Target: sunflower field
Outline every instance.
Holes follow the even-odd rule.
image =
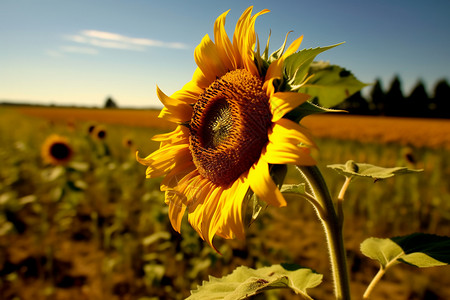
[[[312,289],[309,294],[316,299],[327,299],[333,292],[329,277],[326,247],[320,225],[314,211],[307,202],[289,199],[287,208],[266,207],[258,219],[246,229],[245,241],[216,239],[214,243],[220,254],[203,241],[184,219],[181,228],[183,236],[174,231],[170,223],[163,193],[158,189],[162,179],[145,179],[145,167],[136,162],[136,151],[146,155],[159,147],[149,139],[154,135],[168,131],[166,125],[156,121],[154,112],[88,109],[30,108],[0,107],[0,298],[5,300],[52,299],[183,299],[210,275],[218,277],[228,274],[239,265],[258,267],[285,262],[295,262],[324,274],[324,282],[320,289]],[[351,272],[352,294],[358,300],[377,269],[376,264],[367,261],[359,249],[359,244],[368,236],[382,237],[421,232],[445,235],[450,231],[450,167],[449,132],[431,132],[412,139],[404,131],[395,138],[396,127],[389,126],[387,139],[373,132],[373,126],[365,126],[364,120],[359,120],[361,137],[349,135],[344,127],[333,126],[335,116],[330,119],[305,119],[305,124],[317,137],[318,151],[314,154],[333,194],[338,192],[344,180],[325,166],[353,159],[386,167],[400,165],[425,170],[419,174],[375,182],[358,179],[350,188],[344,209],[346,213],[344,232]],[[450,299],[450,279],[445,268],[419,270],[405,264],[385,277],[373,295],[374,299]],[[254,299],[295,299],[290,291],[280,292],[261,294]],[[333,137],[324,133],[324,124],[333,129]],[[441,121],[440,129],[450,127],[449,121]],[[418,133],[423,127],[419,121]]]

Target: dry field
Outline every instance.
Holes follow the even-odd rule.
[[[328,271],[328,259],[320,226],[313,209],[306,203],[292,200],[286,209],[267,208],[256,222],[248,228],[245,241],[216,239],[215,243],[224,255],[219,256],[184,222],[181,236],[172,230],[159,186],[161,179],[145,180],[145,167],[137,164],[134,153],[137,148],[144,157],[159,146],[149,140],[152,135],[169,130],[170,124],[157,118],[158,110],[82,109],[32,107],[0,108],[0,284],[0,300],[65,300],[69,299],[104,300],[137,300],[182,299],[209,275],[220,276],[230,273],[237,265],[258,266],[293,261],[325,275],[324,283],[310,293],[314,299],[330,299],[332,292]],[[360,253],[359,244],[368,236],[387,237],[408,234],[416,231],[446,235],[450,232],[450,151],[450,120],[433,120],[327,115],[306,117],[302,123],[316,136],[319,149],[316,155],[333,196],[337,194],[344,180],[325,167],[329,163],[343,163],[349,159],[388,167],[398,165],[424,169],[423,173],[377,182],[358,180],[350,187],[345,203],[345,237],[351,271],[353,299],[359,299],[378,266]],[[447,268],[416,269],[410,266],[402,265],[388,273],[374,293],[374,299],[412,300],[427,299],[450,299],[450,279]],[[52,133],[68,136],[75,153],[71,163],[66,167],[44,165],[40,156],[40,145]],[[87,129],[93,124],[106,129],[106,138],[100,140],[92,137]],[[270,294],[256,299],[295,299],[291,292]],[[129,139],[133,144],[124,145],[124,139]]]
[[[355,116],[340,114],[326,114],[306,117],[302,122],[304,126],[310,129],[314,136],[321,138],[331,138],[347,140],[356,140],[361,142],[380,143],[384,144],[395,143],[417,147],[444,148],[450,149],[450,120],[442,119],[422,119],[389,117]],[[22,107],[18,110],[27,115],[36,116],[55,121],[95,121],[101,123],[117,124],[165,129],[174,128],[171,123],[157,118],[159,111],[155,110],[100,109],[66,108],[26,107]]]

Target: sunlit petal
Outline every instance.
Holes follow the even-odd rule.
[[[267,162],[263,155],[259,160],[250,170],[248,176],[249,183],[252,190],[258,197],[270,205],[278,207],[286,206],[286,201],[277,187],[270,176],[269,171],[269,167]]]
[[[157,94],[160,100],[165,106],[158,117],[163,118],[167,120],[178,123],[182,123],[190,120],[193,110],[191,106],[187,103],[174,98],[172,98],[166,95],[157,87]]]
[[[272,121],[275,122],[281,119],[284,115],[300,105],[308,100],[310,96],[306,94],[294,92],[275,92],[270,98],[270,106],[272,114]]]
[[[197,65],[201,70],[204,75],[208,80],[211,84],[218,77],[224,75],[227,71],[226,67],[222,61],[218,51],[215,44],[211,40],[208,35],[205,35],[200,44],[196,47],[194,55]]]

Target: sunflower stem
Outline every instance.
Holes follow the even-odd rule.
[[[302,173],[306,182],[309,186],[314,196],[324,209],[325,215],[317,214],[323,225],[326,236],[328,249],[330,254],[331,268],[333,279],[336,299],[341,300],[345,300],[350,299],[350,291],[346,257],[342,232],[342,223],[339,219],[327,186],[322,174],[316,166],[297,166],[298,170]]]
[[[341,227],[341,232],[342,230],[344,219],[343,207],[344,197],[346,192],[351,182],[352,178],[351,175],[350,177],[346,177],[346,179],[339,193],[337,200],[337,214],[339,222],[339,226]]]

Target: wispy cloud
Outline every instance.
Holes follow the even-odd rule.
[[[61,46],[56,49],[48,50],[45,51],[46,55],[47,55],[54,58],[58,58],[65,57],[65,54],[71,53],[87,55],[96,55],[99,53],[98,49],[91,47],[68,46],[67,46]]]
[[[115,33],[93,30],[84,30],[75,35],[69,35],[65,37],[68,40],[77,43],[84,44],[96,47],[105,48],[124,49],[126,50],[143,51],[150,47],[157,47],[177,49],[184,49],[188,48],[186,44],[175,42],[165,42],[151,39],[130,37]]]
[[[76,53],[92,55],[96,55],[98,54],[98,50],[94,48],[88,47],[83,47],[67,46],[63,46],[59,48],[62,52],[71,53]]]

